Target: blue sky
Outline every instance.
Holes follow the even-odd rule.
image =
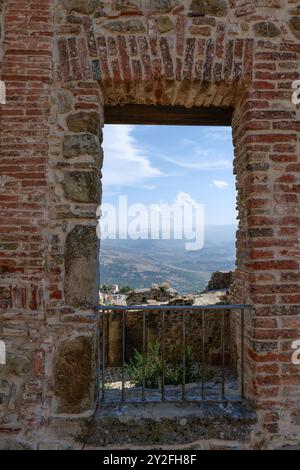
[[[178,198],[178,194],[182,194],[204,205],[205,217],[205,223],[219,225],[236,223],[236,204],[235,179],[233,175],[233,151],[231,131],[230,127],[157,126],[156,126],[105,125],[104,132],[103,198],[103,203],[117,204],[119,195],[127,195],[129,204],[140,203],[147,205],[163,202],[171,204]]]

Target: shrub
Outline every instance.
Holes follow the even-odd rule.
[[[166,383],[169,384],[176,385],[182,383],[182,348],[180,345],[176,345],[171,348],[171,356],[172,358],[169,366],[167,369],[166,379]],[[195,374],[193,372],[193,355],[191,346],[187,346],[185,353],[185,382],[188,383],[192,382],[196,380]]]
[[[125,365],[125,372],[128,380],[136,386],[141,386],[143,383],[143,372],[145,379],[145,386],[148,388],[158,388],[161,384],[163,365],[162,361],[160,343],[157,341],[150,345],[148,352],[142,353],[136,350],[135,350],[133,359],[130,363]],[[165,384],[174,385],[182,384],[182,362],[181,349],[180,345],[172,347],[171,352],[171,359],[169,363],[165,365]],[[186,349],[185,360],[185,380],[187,384],[200,379],[199,374],[195,374],[193,371],[193,360],[192,347],[188,346]]]
[[[126,294],[132,291],[133,289],[129,286],[124,286],[120,288],[119,291],[120,294]]]
[[[159,387],[161,379],[162,365],[160,354],[160,346],[158,342],[151,345],[148,351],[144,353],[135,350],[133,360],[129,364],[125,364],[125,373],[129,380],[136,386],[141,386],[143,383],[143,373],[145,378],[145,386],[148,388],[155,388]]]

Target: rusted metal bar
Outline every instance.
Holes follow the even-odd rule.
[[[126,316],[126,311],[125,309],[122,313],[122,384],[121,401],[124,402],[125,400],[125,358],[126,338],[125,334]]]
[[[182,400],[185,400],[185,384],[186,376],[185,378],[186,372],[186,337],[185,318],[185,312],[186,311],[182,310]]]
[[[166,392],[166,370],[167,366],[166,351],[166,312],[174,311],[181,315],[181,337],[182,341],[181,350],[182,377],[181,384],[181,400],[187,400],[186,389],[186,381],[187,351],[186,344],[187,340],[186,331],[186,322],[187,314],[194,313],[201,314],[201,330],[202,346],[200,367],[202,371],[199,396],[199,400],[218,402],[235,401],[226,399],[226,344],[227,344],[225,327],[227,323],[227,317],[230,320],[231,311],[239,309],[240,317],[240,388],[241,392],[239,400],[245,398],[245,312],[247,308],[253,308],[246,305],[239,305],[195,306],[164,306],[155,306],[98,307],[100,314],[99,320],[101,329],[102,348],[100,348],[100,356],[102,364],[101,377],[102,377],[101,390],[101,401],[107,401],[108,395],[106,388],[107,354],[107,347],[109,339],[109,334],[106,330],[107,324],[107,320],[111,312],[115,312],[122,317],[122,379],[121,402],[127,401],[131,397],[126,395],[126,321],[127,315],[133,311],[137,312],[141,311],[143,324],[142,339],[143,360],[142,385],[141,395],[142,401],[146,401],[146,389],[145,356],[147,352],[147,316],[149,311],[157,312],[161,319],[161,335],[160,339],[161,351],[161,374],[160,389],[161,401],[168,402],[168,398]],[[206,359],[206,332],[207,328],[205,314],[205,310],[219,310],[221,323],[221,395],[220,400],[211,400],[206,391],[207,366]],[[196,401],[191,397],[191,402]]]
[[[221,344],[222,364],[222,374],[221,378],[222,382],[221,387],[222,399],[225,399],[225,330],[225,313],[223,310],[222,314],[221,325]]]
[[[105,399],[105,356],[106,346],[105,341],[106,343],[105,330],[105,310],[103,310],[102,313],[101,317],[102,329],[102,385],[101,383],[102,389],[102,401],[106,400]]]
[[[121,311],[122,310],[131,310],[129,311],[137,310],[141,311],[145,310],[149,311],[154,310],[170,310],[174,311],[178,310],[182,311],[183,310],[187,310],[191,311],[194,310],[197,312],[198,310],[201,315],[203,310],[220,310],[227,309],[234,310],[249,309],[253,309],[252,305],[242,304],[231,304],[233,305],[228,304],[226,305],[221,304],[217,305],[201,305],[181,306],[177,305],[173,306],[164,305],[156,306],[135,305],[127,306],[97,306],[95,310],[106,310],[107,312],[115,310]]]
[[[205,316],[203,311],[202,314],[202,366],[201,385],[201,396],[203,401],[205,398],[205,375],[206,371],[205,364]]]
[[[245,397],[245,312],[243,308],[241,311],[241,396],[243,400]]]
[[[143,343],[142,347],[143,355],[143,370],[142,375],[143,373],[142,386],[142,401],[145,401],[145,363],[146,345],[146,312],[147,311],[143,310]]]
[[[165,401],[165,312],[163,311],[161,312],[162,318],[162,370],[161,389],[161,400],[164,401]]]

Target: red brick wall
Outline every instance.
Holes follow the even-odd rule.
[[[0,105],[0,205],[1,209],[0,222],[0,335],[6,342],[8,354],[8,363],[6,367],[1,366],[1,377],[8,379],[8,384],[3,391],[5,399],[1,410],[0,429],[9,433],[17,431],[23,426],[33,428],[41,424],[42,416],[44,385],[43,381],[44,353],[42,324],[44,320],[44,304],[48,281],[45,254],[47,250],[46,243],[47,209],[46,205],[49,141],[50,99],[52,76],[53,5],[51,1],[41,0],[37,1],[3,1],[4,31],[4,60],[1,65],[1,79],[5,81],[7,90],[7,105]]]
[[[47,172],[49,145],[50,94],[52,78],[52,40],[53,31],[51,2],[42,0],[38,2],[5,2],[5,59],[2,65],[2,80],[6,81],[7,93],[7,104],[1,106],[1,241],[1,276],[12,279],[10,306],[37,310],[41,295],[42,281],[45,277],[45,241]]]
[[[258,430],[264,434],[268,446],[285,439],[299,442],[300,368],[291,364],[292,340],[300,338],[299,216],[299,108],[291,103],[292,82],[299,78],[300,35],[298,2],[278,0],[193,2],[161,1],[132,1],[133,6],[124,1],[80,2],[72,9],[73,0],[5,1],[5,22],[4,58],[1,68],[2,78],[7,84],[7,105],[1,106],[0,244],[0,299],[1,309],[0,334],[7,342],[11,354],[25,356],[30,365],[17,378],[10,369],[8,398],[16,388],[13,410],[9,409],[9,397],[3,414],[7,419],[0,429],[15,431],[39,427],[57,409],[60,398],[53,394],[55,356],[61,341],[79,334],[95,337],[95,325],[89,318],[91,303],[83,294],[93,297],[96,287],[83,273],[92,262],[92,276],[96,275],[97,249],[90,230],[95,224],[97,201],[88,191],[88,185],[100,183],[101,149],[101,134],[94,126],[104,124],[103,104],[133,103],[196,106],[234,106],[233,135],[235,150],[234,170],[237,177],[239,221],[236,282],[239,288],[238,300],[253,304],[255,311],[247,315],[246,392],[259,412]],[[77,256],[69,257],[73,249]],[[82,190],[76,192],[76,183]]]

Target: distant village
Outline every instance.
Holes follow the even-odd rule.
[[[120,287],[116,284],[108,285],[101,285],[99,292],[99,303],[102,305],[137,305],[146,304],[150,305],[160,303],[168,303],[169,301],[178,297],[178,292],[169,285],[169,283],[165,282],[160,285],[154,284],[149,288],[132,289],[128,286]]]
[[[232,282],[233,275],[232,271],[226,272],[217,271],[212,274],[205,290],[197,293],[184,295],[178,293],[168,282],[164,282],[160,285],[154,284],[150,287],[134,289],[128,286],[121,286],[114,284],[109,285],[101,284],[99,291],[99,304],[108,306],[113,305],[119,306],[130,305],[156,305],[160,304],[177,305],[187,305],[207,303],[213,303],[221,299],[224,294],[230,286]]]
[[[99,295],[99,304],[102,305],[126,305],[127,294],[128,292],[125,293],[123,289],[121,288],[116,284],[111,284],[113,285],[102,285],[100,286]]]

